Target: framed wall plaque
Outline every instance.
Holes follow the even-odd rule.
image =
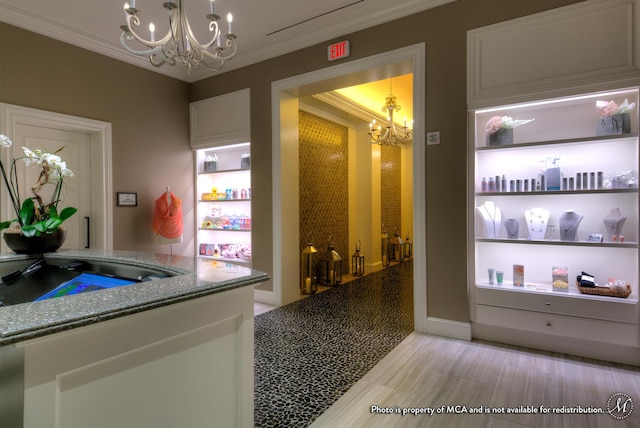
[[[117,206],[137,206],[137,193],[131,192],[117,192]]]

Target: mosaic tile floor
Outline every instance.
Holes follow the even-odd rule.
[[[307,427],[399,343],[413,331],[412,261],[410,260],[301,300],[256,316],[255,325],[255,427]]]

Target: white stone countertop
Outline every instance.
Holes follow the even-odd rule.
[[[120,251],[78,250],[70,250],[45,254],[45,258],[54,261],[79,260],[114,263],[168,272],[176,276],[118,287],[40,301],[30,302],[10,306],[0,307],[0,346],[27,340],[164,306],[235,288],[257,284],[270,279],[267,274],[239,265],[213,260],[155,253]],[[0,263],[30,258],[23,255],[8,254],[0,256]]]

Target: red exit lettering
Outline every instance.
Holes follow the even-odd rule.
[[[328,60],[333,61],[339,59],[348,57],[350,54],[350,46],[349,41],[343,41],[330,45],[328,48]]]

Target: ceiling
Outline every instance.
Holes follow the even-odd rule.
[[[192,82],[275,57],[322,42],[333,41],[353,32],[429,9],[456,0],[269,0],[215,0],[215,12],[224,17],[228,11],[233,13],[233,33],[237,34],[238,52],[236,57],[226,63],[221,71],[215,72],[200,67],[188,74],[182,67],[165,65],[159,68],[151,66],[148,59],[135,56],[126,52],[120,44],[120,25],[124,24],[123,0],[99,0],[89,1],[67,0],[0,0],[0,21],[74,45],[187,82]],[[136,6],[141,12],[141,29],[147,28],[150,21],[155,24],[158,38],[168,30],[166,11],[162,6],[163,0],[136,0]],[[204,41],[206,37],[200,29],[205,30],[208,21],[203,17],[209,12],[209,0],[182,0],[197,38]],[[381,107],[388,92],[388,84],[383,82],[384,90],[378,97],[376,112]],[[400,94],[396,94],[403,105],[409,104]],[[402,90],[399,82],[394,92]],[[226,31],[226,21],[221,26]]]

